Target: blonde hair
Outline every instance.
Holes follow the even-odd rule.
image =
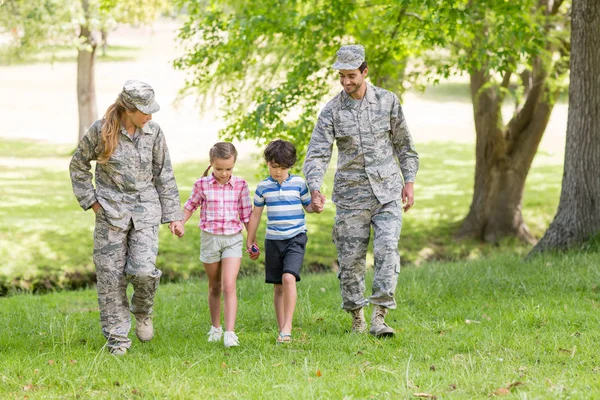
[[[113,104],[108,107],[103,118],[103,124],[101,132],[103,147],[103,152],[98,158],[97,162],[104,165],[110,158],[118,145],[121,128],[121,116],[127,111],[135,112],[137,109],[133,103],[123,98],[122,94],[119,95]]]
[[[210,163],[204,172],[202,176],[204,177],[208,176],[208,172],[212,166],[215,159],[221,159],[225,160],[234,157],[234,163],[237,159],[238,154],[235,147],[232,143],[226,142],[218,142],[210,149],[209,153],[209,157]]]

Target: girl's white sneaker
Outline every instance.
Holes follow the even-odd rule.
[[[239,346],[239,340],[236,334],[232,331],[225,331],[224,334],[224,346],[227,347]]]
[[[207,335],[208,335],[208,341],[211,342],[216,342],[220,341],[223,335],[223,331],[222,327],[216,328],[212,325],[211,328]]]

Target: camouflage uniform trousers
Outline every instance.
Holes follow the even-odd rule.
[[[335,223],[333,229],[332,237],[337,249],[339,266],[339,277],[342,300],[342,308],[348,311],[365,307],[370,303],[392,309],[397,308],[394,296],[400,269],[400,258],[398,247],[402,222],[402,214],[399,201],[393,201],[383,205],[373,198],[371,209],[352,209],[337,207]],[[371,225],[374,232],[373,244],[374,254],[374,277],[372,285],[372,294],[367,301],[364,296],[365,288],[366,259],[368,244],[370,239]]]
[[[94,246],[93,257],[96,268],[98,299],[102,332],[108,342],[108,347],[131,347],[131,340],[127,337],[131,327],[131,313],[151,314],[157,287],[162,273],[156,267],[156,259],[158,251],[158,226],[153,226],[139,230],[135,230],[131,221],[126,229],[113,226],[108,223],[104,216],[104,210],[100,208],[96,216],[96,224],[94,234]],[[126,292],[129,281],[133,284],[134,291],[129,304]]]

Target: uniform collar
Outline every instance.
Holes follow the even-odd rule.
[[[366,86],[366,90],[365,95],[363,99],[367,101],[367,102],[374,105],[377,101],[375,94],[375,91],[373,86],[367,82],[365,82]],[[342,100],[341,98],[342,108],[348,109],[352,109],[354,105],[355,101],[352,97],[343,90],[341,92]]]
[[[134,135],[138,133],[151,134],[153,133],[152,129],[149,125],[149,123],[146,123],[143,128],[136,127],[136,129],[134,133]],[[129,134],[123,125],[121,123],[121,132],[129,136]]]

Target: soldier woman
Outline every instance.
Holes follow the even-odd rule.
[[[95,220],[93,259],[96,267],[98,299],[102,332],[107,340],[107,346],[112,355],[125,355],[132,343],[128,336],[131,325],[130,312],[134,314],[136,321],[136,335],[143,343],[153,338],[152,309],[161,271],[156,268],[156,259],[158,251],[158,228],[160,223],[169,223],[170,230],[179,236],[183,235],[182,215],[178,190],[174,176],[164,134],[159,125],[152,121],[152,114],[160,109],[154,98],[154,90],[146,83],[134,80],[128,80],[114,103],[108,107],[103,119],[96,121],[80,142],[70,164],[70,174],[74,193],[83,210],[94,209]],[[133,284],[134,292],[129,303],[126,293],[128,282]],[[95,187],[92,183],[91,161],[95,161]]]

